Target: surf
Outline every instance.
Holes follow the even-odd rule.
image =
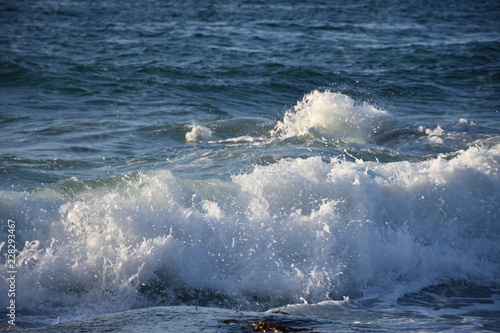
[[[69,199],[60,194],[64,187],[42,190],[33,194],[9,191],[0,191],[0,214],[16,220],[20,247],[17,264],[19,293],[17,299],[25,311],[41,313],[63,311],[82,306],[98,312],[123,310],[148,305],[202,304],[260,310],[305,300],[310,303],[361,296],[368,291],[396,299],[404,294],[451,280],[458,280],[471,285],[496,286],[500,268],[497,246],[500,236],[498,201],[500,146],[490,148],[472,147],[449,159],[441,158],[413,163],[405,161],[390,163],[350,161],[338,157],[326,162],[317,157],[285,159],[271,165],[256,166],[252,172],[233,176],[229,182],[216,179],[186,180],[175,177],[168,169],[123,176],[105,185],[97,191],[83,181],[73,180],[80,193]]]

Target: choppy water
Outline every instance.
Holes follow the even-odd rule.
[[[1,309],[9,305],[10,272],[15,271],[16,322],[22,328],[37,326],[36,330],[147,331],[251,331],[254,322],[264,318],[295,327],[313,327],[317,332],[362,330],[467,331],[500,329],[500,134],[500,7],[497,2],[355,1],[184,1],[102,1],[21,1],[0,4],[0,128]],[[8,261],[10,220],[15,222],[16,259],[14,269]],[[1,327],[8,327],[8,312],[2,311]]]

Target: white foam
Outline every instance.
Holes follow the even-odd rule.
[[[308,304],[307,302],[300,304],[291,304],[275,309],[268,311],[271,312],[285,313],[290,315],[323,318],[329,318],[343,316],[351,309],[349,297],[344,297],[344,299],[340,301],[330,300],[324,301],[314,304]]]
[[[334,137],[348,141],[358,143],[364,143],[371,142],[374,135],[395,124],[395,122],[388,112],[376,108],[366,103],[356,104],[354,100],[346,95],[329,91],[322,92],[317,90],[303,96],[303,100],[298,102],[291,111],[287,112],[282,122],[278,123],[272,134],[280,138],[285,138],[297,136]]]
[[[214,132],[209,128],[205,126],[201,125],[191,125],[189,131],[185,135],[186,142],[191,143],[223,144],[228,143],[249,143],[258,141],[259,142],[265,140],[259,137],[255,137],[248,135],[238,136],[233,138],[223,139],[217,139]]]
[[[190,131],[186,133],[185,138],[188,143],[196,143],[210,141],[212,138],[212,129],[211,131],[208,127],[201,125],[196,125],[196,124],[190,126]]]
[[[443,138],[442,138],[445,133],[445,132],[442,127],[438,125],[435,129],[432,130],[423,126],[419,126],[418,131],[426,134],[429,141],[430,142],[438,144],[443,144],[444,142]]]
[[[485,143],[490,140],[494,140],[498,143],[498,137],[475,131],[476,123],[462,118],[460,118],[458,122],[449,124],[437,125],[433,126],[427,125],[421,125],[417,127],[417,132],[422,134],[422,137],[416,140],[417,144],[421,146],[429,145],[434,146],[438,146],[449,149],[460,149],[457,147],[464,147],[477,145],[481,143]],[[405,145],[411,144],[413,142],[407,142]]]
[[[19,251],[16,301],[22,309],[36,312],[84,309],[89,312],[116,311],[155,302],[151,297],[168,304],[178,304],[190,299],[200,302],[219,294],[241,307],[277,306],[287,303],[299,303],[302,298],[310,303],[371,292],[392,301],[404,293],[453,279],[486,285],[498,283],[500,268],[498,249],[500,238],[499,212],[500,192],[500,145],[489,148],[471,148],[448,160],[442,158],[421,162],[376,163],[359,161],[352,163],[339,158],[327,163],[318,158],[286,159],[272,165],[255,167],[253,172],[233,177],[232,181],[208,180],[185,181],[174,177],[169,171],[159,170],[123,177],[100,191],[87,190],[82,185],[72,200],[54,198],[54,191],[35,195],[4,191],[0,192],[0,214],[3,219],[13,213],[17,223]],[[0,293],[6,294],[6,284],[1,282]],[[4,264],[0,273],[4,277],[8,268]],[[2,297],[1,306],[7,305]]]
[[[293,109],[286,112],[283,121],[279,121],[270,133],[267,139],[261,136],[246,135],[225,139],[216,139],[213,131],[204,125],[191,125],[185,136],[187,142],[194,143],[231,143],[254,142],[266,142],[276,140],[282,140],[293,137],[312,137],[317,139],[334,138],[356,143],[372,143],[375,135],[383,132],[396,124],[395,119],[386,111],[378,109],[366,103],[356,103],[353,99],[346,95],[329,91],[320,91],[316,90],[304,96],[303,100],[298,102]]]

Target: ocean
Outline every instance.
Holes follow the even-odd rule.
[[[252,0],[164,1],[17,0],[0,2],[0,330],[35,332],[247,332],[259,331],[363,332],[457,332],[500,331],[500,3],[496,1],[354,0],[268,1]]]

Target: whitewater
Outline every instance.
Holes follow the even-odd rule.
[[[40,187],[28,192],[0,191],[0,213],[15,221],[19,250],[16,263],[18,291],[15,299],[25,312],[39,316],[79,318],[75,311],[95,314],[121,311],[157,305],[194,305],[263,312],[277,307],[287,313],[324,317],[333,308],[370,299],[376,302],[375,309],[389,309],[406,295],[445,285],[463,289],[477,286],[497,288],[500,271],[499,179],[500,146],[497,135],[482,135],[484,139],[476,139],[478,133],[446,132],[441,129],[423,130],[422,125],[409,127],[403,133],[386,140],[393,150],[402,145],[402,136],[441,145],[446,140],[462,141],[473,138],[463,149],[416,161],[381,162],[364,160],[346,152],[328,159],[323,156],[282,158],[274,163],[255,165],[250,172],[235,174],[228,179],[181,179],[166,169],[130,173],[114,178],[82,180],[73,177],[49,187]],[[339,93],[314,91],[304,97],[265,136],[224,139],[217,138],[217,131],[200,125],[187,126],[185,140],[210,145],[246,145],[246,149],[263,149],[291,139],[340,146],[342,142],[364,143],[367,148],[377,150],[375,143],[398,126],[398,121],[388,113]],[[462,118],[454,125],[473,130],[477,125]],[[10,270],[6,262],[1,270],[4,277]],[[7,294],[7,284],[2,284],[0,294]],[[2,248],[8,243],[3,235]],[[8,305],[3,297],[2,309]]]
[[[491,332],[500,331],[500,133],[499,110],[500,9],[496,1],[403,2],[398,0],[322,1],[156,1],[21,0],[0,3],[0,289],[0,331],[14,329],[24,332],[216,332],[287,331],[340,332],[367,331],[392,332]]]

